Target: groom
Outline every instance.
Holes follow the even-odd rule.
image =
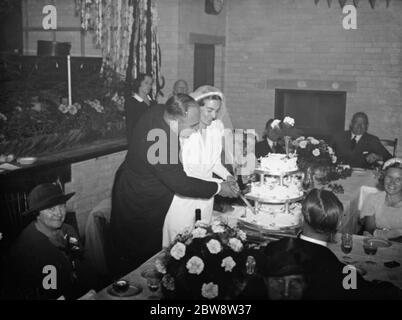
[[[195,100],[186,94],[178,94],[173,96],[163,105],[157,105],[151,108],[139,121],[133,131],[132,139],[125,160],[116,173],[112,194],[112,206],[108,255],[109,266],[113,275],[120,276],[133,270],[161,249],[163,221],[172,201],[174,193],[187,197],[208,199],[217,194],[226,197],[236,197],[238,192],[237,186],[230,182],[210,182],[187,176],[179,160],[179,149],[178,136],[189,136],[193,130],[197,130],[200,119],[200,113],[199,106]],[[189,212],[191,216],[195,212]]]

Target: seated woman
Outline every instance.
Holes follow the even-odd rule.
[[[64,194],[59,186],[49,183],[36,186],[30,193],[28,198],[29,210],[23,215],[36,215],[35,219],[25,228],[11,248],[7,263],[6,299],[56,299],[62,296],[67,299],[79,297],[89,290],[95,282],[91,275],[91,270],[87,269],[82,258],[82,250],[76,233],[72,227],[64,223],[66,212],[66,203],[75,193]]]
[[[398,158],[394,158],[385,162],[383,167],[384,171],[382,178],[380,180],[380,185],[383,187],[384,191],[368,195],[363,205],[361,213],[361,217],[363,220],[364,230],[371,233],[376,237],[388,239],[394,239],[402,236],[402,159]]]

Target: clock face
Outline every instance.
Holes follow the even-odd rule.
[[[217,13],[220,13],[223,8],[224,4],[224,0],[213,0],[212,2],[214,11]]]
[[[207,14],[211,14],[215,15],[219,14],[222,10],[224,5],[224,0],[205,0],[205,11]]]

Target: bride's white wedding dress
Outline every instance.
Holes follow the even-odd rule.
[[[224,132],[224,128],[223,123],[219,120],[215,120],[202,132],[198,131],[190,135],[188,138],[181,141],[181,160],[185,171],[188,176],[195,177],[200,179],[219,182],[223,180],[213,178],[213,173],[225,180],[230,173],[221,163],[222,143],[222,139]],[[195,221],[195,209],[201,209],[201,220],[209,222],[211,219],[213,208],[214,198],[207,199],[189,198],[178,195],[174,195],[171,205],[166,215],[163,230],[163,247],[168,246],[180,232],[187,228],[193,228]]]

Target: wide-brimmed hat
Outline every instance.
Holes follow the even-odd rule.
[[[57,205],[66,203],[75,193],[74,192],[66,194],[64,194],[60,187],[51,183],[45,183],[37,186],[31,191],[28,197],[28,204],[29,210],[25,211],[23,215],[31,214],[38,211],[50,208]]]
[[[304,275],[308,273],[312,258],[311,252],[310,252],[303,247],[298,239],[289,238],[270,243],[264,250],[264,260],[261,269],[264,276],[273,277],[280,277],[299,274]]]

